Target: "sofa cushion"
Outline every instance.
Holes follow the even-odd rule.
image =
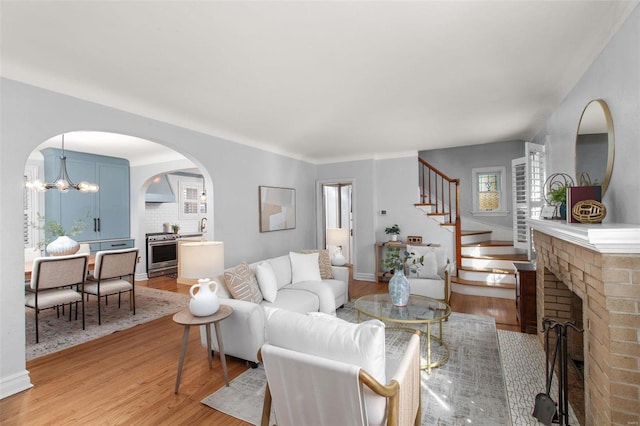
[[[292,281],[293,284],[306,281],[321,281],[318,259],[319,257],[319,253],[313,253],[305,254],[290,252]]]
[[[318,260],[319,264],[319,268],[321,279],[332,279],[334,278],[331,261],[331,256],[328,250],[304,250],[300,253],[306,254],[319,252],[319,256]]]
[[[246,262],[242,262],[241,264],[229,270],[225,271],[224,276],[225,283],[227,288],[233,297],[236,299],[248,301],[255,303],[260,303],[263,299],[262,295],[255,276]]]
[[[382,383],[386,383],[385,372],[385,324],[378,320],[371,320],[358,324],[341,321],[320,321],[315,317],[280,309],[269,309],[265,311],[267,327],[266,339],[270,344],[296,351],[319,356],[360,366]]]
[[[275,273],[279,289],[291,283],[292,281],[292,276],[291,261],[289,255],[283,255],[278,257],[267,260],[271,265]]]
[[[314,293],[299,289],[283,288],[278,291],[277,299],[273,302],[270,302],[264,299],[260,304],[266,308],[281,308],[287,310],[301,313],[305,313],[314,311],[318,311],[320,304],[319,297]]]
[[[264,261],[256,265],[256,276],[260,290],[264,299],[270,302],[274,302],[277,296],[278,290],[278,285],[275,273],[272,266],[269,262]]]

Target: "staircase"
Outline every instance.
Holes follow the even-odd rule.
[[[457,272],[451,279],[453,292],[470,295],[515,299],[515,272],[513,261],[527,261],[527,254],[519,249],[514,248],[512,241],[497,241],[491,239],[492,231],[482,231],[462,230],[459,212],[459,179],[451,179],[420,158],[421,202],[416,204],[428,217],[454,233]],[[455,196],[450,195],[455,190]]]

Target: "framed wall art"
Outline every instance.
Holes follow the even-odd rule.
[[[281,230],[294,229],[296,226],[296,202],[295,189],[291,188],[286,188],[263,186],[259,186],[259,220],[260,232],[268,232]]]

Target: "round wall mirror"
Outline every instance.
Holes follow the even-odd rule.
[[[608,186],[613,168],[614,154],[614,134],[612,117],[606,102],[602,100],[593,100],[584,108],[578,127],[576,139],[576,174],[577,184],[582,185],[589,184],[589,180],[592,185],[600,185],[602,188],[601,192],[603,197]]]

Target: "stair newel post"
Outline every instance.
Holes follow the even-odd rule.
[[[456,269],[462,265],[461,256],[462,249],[461,240],[461,220],[459,208],[460,204],[460,179],[454,179],[455,185],[455,195],[456,199],[455,208],[455,214],[456,218],[455,222],[456,254]]]

